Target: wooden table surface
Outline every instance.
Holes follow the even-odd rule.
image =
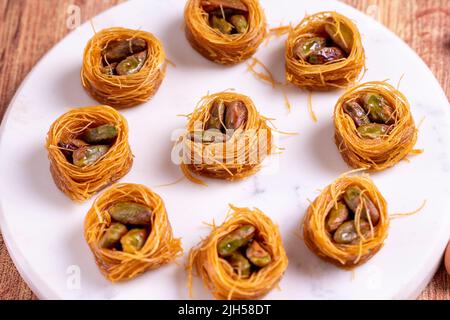
[[[2,119],[10,101],[21,82],[39,59],[65,35],[69,32],[77,21],[75,13],[79,10],[81,23],[123,0],[0,0],[0,120]],[[343,0],[347,3],[377,19],[402,38],[424,59],[442,85],[448,97],[450,96],[450,0]],[[36,299],[36,297],[21,278],[10,258],[3,240],[0,234],[0,299]],[[443,263],[432,281],[419,297],[421,299],[450,299],[450,277],[445,273]]]

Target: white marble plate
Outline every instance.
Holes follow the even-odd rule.
[[[182,30],[184,0],[138,0],[124,3],[94,18],[93,23],[97,30],[108,27],[120,26],[151,31],[163,41],[168,57],[177,65],[168,69],[167,76],[154,99],[143,105],[123,112],[130,125],[130,141],[135,157],[134,167],[122,182],[142,183],[154,189],[165,200],[175,235],[181,237],[186,252],[210,231],[202,222],[223,221],[229,203],[241,206],[256,206],[268,214],[280,227],[289,259],[289,267],[278,289],[267,295],[267,299],[306,299],[415,298],[431,278],[437,267],[450,233],[449,182],[450,118],[448,101],[435,78],[419,57],[403,42],[375,21],[354,9],[335,1],[282,0],[262,2],[270,27],[299,22],[305,14],[325,10],[335,10],[355,20],[362,34],[368,69],[363,81],[390,79],[394,86],[404,74],[400,88],[410,100],[414,117],[417,123],[423,120],[416,148],[424,148],[425,152],[388,170],[373,175],[373,179],[388,201],[390,213],[412,211],[427,199],[425,208],[414,216],[393,220],[385,247],[370,261],[353,272],[343,271],[318,259],[295,234],[310,200],[317,196],[318,190],[349,169],[341,159],[333,142],[332,109],[342,91],[314,94],[314,106],[319,122],[313,123],[307,112],[307,95],[294,88],[287,90],[294,110],[288,114],[281,92],[258,80],[246,71],[246,64],[229,67],[219,66],[204,59],[189,46]],[[0,162],[0,219],[1,229],[10,253],[22,276],[40,298],[161,299],[188,299],[184,267],[186,255],[178,262],[147,273],[132,281],[114,285],[105,280],[96,267],[93,257],[83,238],[83,219],[93,199],[81,205],[73,203],[56,188],[50,176],[44,143],[47,131],[52,122],[69,108],[96,104],[81,88],[79,74],[84,46],[93,34],[90,24],[85,24],[74,31],[47,54],[29,75],[12,102],[1,127]],[[276,119],[275,123],[280,130],[299,132],[298,137],[280,137],[279,144],[286,149],[280,157],[272,157],[263,171],[242,182],[208,181],[209,187],[198,186],[186,180],[169,187],[157,187],[178,180],[181,176],[178,167],[171,162],[172,133],[185,125],[185,118],[176,115],[190,113],[197,102],[208,91],[215,92],[230,88],[251,96],[262,114]],[[262,45],[256,56],[273,71],[277,79],[284,79],[284,39],[273,39],[268,46]],[[194,290],[196,298],[211,298],[210,294],[196,280]]]

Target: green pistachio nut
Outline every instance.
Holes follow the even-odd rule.
[[[249,245],[246,250],[246,256],[252,264],[258,267],[264,267],[268,265],[271,261],[271,257],[268,251],[267,251],[255,240],[253,240]]]
[[[248,9],[244,2],[240,0],[202,0],[200,4],[203,9],[204,10],[209,13],[213,11],[230,9],[234,11],[237,11],[248,12]]]
[[[128,231],[127,227],[124,225],[120,223],[112,223],[111,225],[105,232],[101,238],[99,242],[99,246],[102,248],[110,249],[114,247],[118,244],[119,244],[120,240]]]
[[[336,21],[332,18],[328,18],[325,27],[325,31],[329,36],[332,40],[337,45],[349,55],[351,51],[353,46],[354,39],[353,38],[353,32],[346,24],[340,23]]]
[[[359,127],[363,125],[366,125],[370,123],[370,121],[364,109],[358,102],[354,101],[349,101],[344,104],[343,108],[344,112],[348,114],[352,119],[357,127]]]
[[[85,167],[93,164],[96,162],[108,152],[110,146],[104,145],[93,145],[91,146],[84,146],[74,151],[72,156],[73,160],[73,164],[78,167]]]
[[[108,211],[114,220],[127,225],[147,225],[151,223],[152,213],[151,209],[144,205],[133,202],[116,202],[110,207]]]
[[[378,210],[373,202],[368,196],[364,195],[363,198],[364,201],[362,213],[361,218],[369,222],[369,218],[373,226],[377,225],[379,221],[380,217],[380,215],[379,210]]]
[[[221,240],[218,242],[217,249],[220,256],[225,257],[229,256],[239,248],[247,244],[252,238],[255,235],[256,231],[255,227],[251,225],[245,225],[227,235]]]
[[[302,60],[307,61],[308,57],[314,52],[318,51],[326,46],[326,39],[322,37],[312,37],[310,38],[304,38],[299,40],[296,45],[294,49],[294,52],[297,57]]]
[[[311,64],[316,65],[335,62],[344,58],[344,56],[343,52],[340,48],[336,47],[325,47],[323,48],[318,50],[311,53],[308,58],[308,62]]]
[[[371,123],[369,124],[363,125],[357,128],[358,133],[360,134],[362,138],[373,139],[378,139],[383,137],[387,135],[389,132],[390,127],[387,125],[375,123]]]
[[[226,109],[225,116],[225,128],[228,130],[235,130],[239,128],[244,125],[247,120],[248,116],[248,112],[246,106],[242,101],[236,100],[237,101],[225,102]]]
[[[335,232],[333,236],[333,240],[337,243],[342,244],[347,244],[356,245],[360,243],[363,239],[365,240],[370,238],[371,234],[371,229],[369,224],[367,221],[361,220],[359,226],[359,232],[363,238],[360,237],[357,230],[356,225],[354,220],[350,220],[342,224]]]
[[[232,15],[230,19],[231,24],[236,28],[237,33],[243,33],[247,30],[248,26],[248,22],[244,15]]]
[[[356,230],[354,220],[353,220],[342,223],[339,227],[335,232],[333,236],[333,239],[336,243],[341,244],[350,244],[359,238],[358,234]]]
[[[90,144],[108,144],[112,142],[117,138],[118,132],[117,128],[111,124],[106,124],[93,128],[87,129],[83,135],[83,140]]]
[[[205,129],[205,130],[212,129],[216,129],[220,131],[222,131],[224,122],[225,112],[225,104],[223,100],[221,99],[216,99],[211,107],[210,112],[210,116],[206,124]]]
[[[372,234],[370,224],[366,221],[361,219],[359,227],[359,231],[361,234],[363,238],[362,239],[359,235],[351,244],[359,244],[360,242],[371,238]]]
[[[379,222],[380,215],[378,210],[371,199],[367,195],[363,195],[361,189],[355,186],[351,186],[346,189],[344,196],[344,200],[349,209],[355,214],[360,205],[363,205],[361,212],[361,218],[368,221],[369,217],[373,225],[375,225]],[[361,204],[361,199],[363,199],[363,204]]]
[[[335,231],[338,227],[348,219],[349,215],[349,211],[346,205],[342,202],[338,202],[337,205],[332,208],[327,216],[326,221],[326,227],[327,231],[331,232]]]
[[[105,49],[104,48],[103,54],[104,60],[109,64],[122,61],[129,56],[143,51],[147,49],[147,43],[145,39],[139,38],[131,38],[133,39],[118,40],[110,41]]]
[[[233,29],[233,25],[231,24],[223,18],[220,18],[216,16],[212,16],[211,19],[211,27],[218,30],[223,34],[231,34]]]
[[[147,58],[147,53],[146,51],[142,51],[142,52],[132,55],[123,60],[117,65],[116,70],[116,71],[119,76],[137,74],[135,73],[139,72],[144,65]]]
[[[122,237],[120,241],[122,246],[122,250],[125,252],[130,253],[134,253],[140,250],[144,245],[147,239],[147,231],[144,229],[132,229]]]
[[[371,121],[382,124],[393,124],[395,121],[394,110],[386,101],[383,96],[376,94],[370,93],[363,96],[364,107],[367,112],[369,117]]]
[[[249,261],[242,254],[238,252],[234,252],[230,257],[228,261],[231,266],[232,266],[234,271],[242,278],[247,278],[250,276],[251,270],[251,265]]]

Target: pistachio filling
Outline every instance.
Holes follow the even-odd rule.
[[[343,107],[344,112],[350,116],[354,122],[358,133],[362,138],[371,139],[379,139],[389,134],[392,130],[396,120],[394,108],[389,104],[383,96],[375,93],[367,93],[355,99],[353,99],[345,103]]]
[[[320,65],[328,63],[332,63],[347,58],[352,49],[353,41],[353,31],[347,26],[345,24],[339,23],[330,17],[326,19],[322,33],[316,34],[309,34],[302,37],[298,40],[294,48],[294,53],[297,58],[313,65]]]
[[[240,0],[201,0],[201,8],[207,13],[209,26],[223,34],[229,35],[232,34],[241,34],[246,32],[248,28],[248,9],[244,3]]]
[[[98,160],[106,154],[117,138],[118,132],[117,128],[111,124],[103,125],[87,129],[80,136],[73,138],[69,138],[59,142],[58,146],[66,158],[67,161],[80,168],[95,164]]]
[[[138,203],[127,201],[129,202],[118,202],[113,204],[108,210],[111,217],[112,223],[105,231],[99,241],[99,245],[101,248],[130,253],[134,253],[142,249],[151,231],[151,223],[152,213],[151,209],[144,205]]]
[[[244,225],[223,237],[217,244],[217,249],[219,257],[225,259],[233,269],[234,272],[241,278],[248,278],[253,273],[268,265],[272,260],[270,253],[265,249],[261,241],[258,241],[256,228],[251,225]]]
[[[190,137],[192,141],[207,143],[219,143],[224,142],[232,136],[236,130],[244,126],[248,118],[248,112],[244,103],[239,100],[227,101],[218,98],[213,103],[209,111],[209,117],[205,124],[203,132],[196,133],[192,133]]]
[[[130,38],[132,39],[119,40],[115,40],[108,43],[102,52],[102,63],[101,67],[102,73],[111,76],[119,76],[135,74],[141,70],[147,59],[147,50],[148,46],[146,40],[139,38]]]
[[[380,214],[373,202],[358,186],[349,186],[345,191],[341,199],[337,203],[328,213],[325,220],[325,227],[331,238],[336,244],[347,244],[354,245],[371,238],[373,229],[378,225],[380,218]],[[355,216],[356,212],[360,212],[359,226],[356,225]]]

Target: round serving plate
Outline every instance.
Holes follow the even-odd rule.
[[[289,260],[289,266],[279,286],[267,295],[266,299],[352,299],[371,298],[384,299],[415,298],[434,274],[450,234],[449,194],[450,166],[450,117],[448,100],[431,72],[417,55],[402,41],[375,21],[350,7],[336,1],[280,0],[261,0],[271,27],[299,22],[305,15],[324,10],[335,10],[353,19],[361,32],[367,56],[367,72],[362,81],[389,79],[394,86],[401,78],[400,89],[409,99],[413,115],[420,128],[417,148],[424,149],[424,153],[399,163],[392,168],[371,176],[388,202],[390,213],[414,211],[426,200],[426,206],[417,214],[392,220],[388,237],[382,250],[367,263],[352,272],[342,270],[321,260],[306,248],[298,233],[303,216],[309,204],[327,184],[349,169],[341,158],[333,141],[332,111],[341,91],[313,94],[313,105],[319,121],[315,124],[308,114],[306,93],[294,88],[287,89],[286,93],[292,105],[291,113],[285,107],[283,93],[258,79],[248,72],[246,63],[230,67],[221,66],[206,60],[190,47],[183,32],[183,0],[137,0],[126,2],[103,13],[91,21],[96,30],[116,26],[145,30],[153,33],[163,42],[168,58],[176,65],[168,67],[167,74],[157,94],[150,102],[122,112],[129,122],[130,142],[135,158],[132,170],[121,182],[142,183],[158,192],[165,201],[175,236],[180,237],[186,254],[176,262],[148,272],[128,282],[112,284],[101,275],[83,236],[83,220],[94,199],[81,204],[73,203],[57,189],[52,180],[44,144],[51,123],[70,108],[97,104],[82,89],[79,76],[84,46],[94,33],[90,23],[82,25],[58,44],[40,61],[21,86],[11,104],[2,125],[0,147],[0,220],[1,230],[9,251],[22,276],[40,298],[87,299],[188,299],[187,278],[184,266],[189,249],[210,232],[206,222],[221,223],[226,216],[229,204],[259,207],[279,225]],[[275,119],[274,124],[282,131],[299,133],[277,137],[277,144],[284,149],[281,155],[269,157],[261,172],[243,181],[235,182],[207,180],[208,187],[197,185],[185,179],[174,184],[183,175],[171,159],[173,140],[184,127],[187,119],[178,115],[190,113],[203,95],[232,88],[251,97],[262,114]],[[284,36],[262,45],[255,55],[282,81],[284,74]],[[194,298],[212,298],[197,278],[194,283]]]

